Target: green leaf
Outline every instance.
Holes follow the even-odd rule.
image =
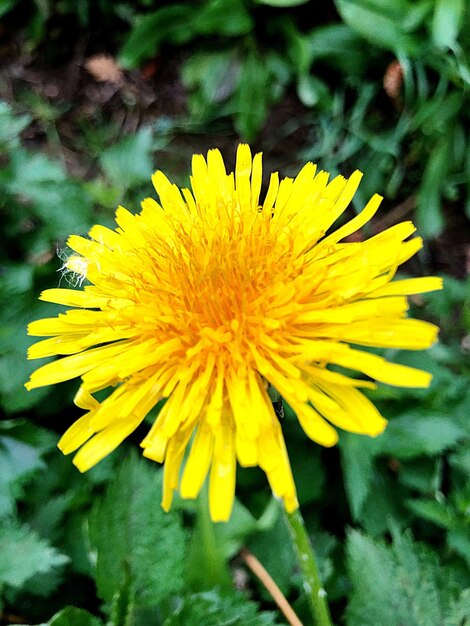
[[[449,456],[449,462],[451,466],[458,469],[465,475],[470,475],[470,440],[465,447],[460,448],[453,454]]]
[[[227,560],[233,558],[238,552],[249,536],[255,532],[258,526],[258,522],[244,506],[236,499],[234,505],[231,516],[228,522],[214,525],[214,529],[218,544],[224,556]]]
[[[315,28],[304,38],[310,60],[308,67],[317,60],[326,59],[326,62],[335,66],[347,74],[362,74],[366,69],[372,60],[371,52],[368,45],[347,24],[330,24]],[[298,39],[300,35],[294,31],[293,36]]]
[[[69,561],[68,557],[62,554],[26,526],[22,526],[14,520],[4,520],[0,525],[0,552],[2,556],[0,563],[0,582],[18,588],[24,585],[29,579],[40,574],[45,574],[62,567]]]
[[[442,231],[444,227],[444,219],[441,207],[441,198],[443,185],[450,165],[450,159],[452,144],[453,133],[449,131],[437,144],[434,148],[426,164],[423,179],[417,195],[417,218],[420,234],[427,238],[432,238],[438,236]]]
[[[258,612],[256,603],[249,601],[242,593],[221,594],[214,591],[186,596],[182,602],[164,622],[163,626],[264,626],[271,626],[276,624],[274,613]]]
[[[186,540],[179,515],[173,512],[165,513],[160,506],[162,483],[162,473],[157,465],[143,460],[132,454],[122,463],[102,500],[95,503],[90,520],[90,540],[97,552],[96,581],[100,598],[111,603],[116,593],[120,593],[125,582],[127,570],[135,592],[136,605],[152,606],[171,595],[179,592],[184,586],[183,575]]]
[[[258,4],[262,4],[274,7],[282,7],[280,8],[288,7],[299,6],[307,3],[310,0],[255,0]]]
[[[103,623],[99,619],[88,612],[82,609],[74,607],[66,607],[53,616],[46,626],[102,626]]]
[[[0,0],[0,17],[4,15],[9,11],[17,4],[18,0]]]
[[[237,108],[235,114],[235,123],[237,130],[244,139],[251,141],[255,138],[265,120],[267,114],[268,100],[267,76],[264,63],[260,56],[254,52],[249,52],[242,67],[238,91]]]
[[[414,413],[410,412],[390,421],[384,433],[377,440],[377,453],[394,456],[400,459],[408,459],[423,455],[433,455],[438,454],[455,445],[459,440],[465,436],[465,431],[453,421],[451,416],[442,417],[439,415]]]
[[[424,499],[420,499],[418,500],[409,500],[407,503],[408,508],[410,509],[420,517],[428,520],[438,525],[439,526],[447,529],[451,527],[453,523],[453,517],[451,509],[444,504],[436,500]]]
[[[348,537],[347,549],[349,574],[352,585],[352,591],[347,610],[347,626],[394,626],[401,621],[402,616],[398,614],[397,609],[393,604],[391,591],[395,583],[395,565],[388,550],[382,543],[376,542],[357,531],[351,531]],[[381,602],[377,602],[377,597],[381,597]]]
[[[157,53],[162,43],[169,42],[176,44],[181,44],[189,41],[197,34],[191,27],[194,9],[190,4],[176,4],[171,6],[167,6],[146,15],[137,16],[127,39],[119,54],[118,61],[124,68],[137,68],[141,62],[149,58]]]
[[[347,495],[351,509],[352,515],[355,520],[359,519],[360,513],[372,486],[374,477],[374,466],[375,446],[372,440],[356,435],[348,433],[342,433],[340,440],[341,459],[345,482]]]
[[[154,170],[151,157],[152,143],[153,139],[151,127],[141,129],[135,134],[127,137],[107,149],[100,157],[100,164],[109,179],[115,186],[124,191],[137,184],[150,179],[150,177]]]
[[[432,25],[432,33],[433,39],[436,45],[442,48],[448,47],[452,49],[455,47],[463,19],[465,6],[464,0],[436,0],[434,10]]]
[[[135,594],[129,570],[126,566],[125,568],[125,579],[122,588],[115,593],[112,604],[110,618],[111,626],[133,626],[134,622]]]
[[[253,21],[242,0],[206,0],[193,14],[191,28],[198,33],[202,35],[214,34],[218,37],[224,36],[228,37],[246,35],[253,27]],[[230,19],[226,19],[229,14]]]
[[[0,100],[0,148],[4,147],[9,149],[18,148],[20,144],[20,133],[30,124],[31,120],[30,115],[14,115],[11,107],[6,103]],[[2,6],[0,3],[0,16],[2,13]]]
[[[12,175],[12,181],[7,189],[11,193],[30,195],[32,190],[39,184],[54,182],[61,182],[66,180],[66,174],[62,165],[58,162],[39,152],[33,153],[22,148],[14,151],[11,156],[11,161],[13,170]]]
[[[40,457],[40,452],[37,448],[10,437],[4,436],[0,436],[0,517],[13,513],[14,509],[14,498],[18,493],[24,481],[36,471],[45,467],[45,465]]]
[[[11,296],[20,293],[24,293],[30,291],[33,286],[33,281],[34,269],[31,265],[11,264],[12,265],[2,267],[2,286],[1,291]]]
[[[400,527],[406,526],[407,522],[406,512],[403,508],[403,499],[404,495],[403,490],[395,478],[378,466],[374,473],[374,480],[368,495],[361,509],[359,520],[368,534],[375,537],[387,532],[389,524],[393,523]]]
[[[436,560],[435,556],[422,545],[413,542],[409,534],[400,534],[392,527],[393,545],[389,547],[380,541],[375,541],[356,531],[349,532],[347,548],[348,567],[352,585],[352,592],[347,610],[347,626],[396,626],[401,623],[410,626],[441,626],[444,609],[452,600],[451,591],[446,584],[446,573]]]
[[[46,387],[29,392],[23,387],[31,372],[38,367],[37,362],[26,360],[27,349],[33,341],[32,337],[27,336],[26,327],[31,320],[52,316],[57,312],[52,305],[32,300],[30,292],[12,294],[3,288],[3,283],[0,287],[0,297],[9,302],[9,306],[3,308],[0,312],[0,403],[6,412],[12,413],[39,405],[41,399],[46,397],[51,391]]]
[[[294,454],[290,456],[292,470],[297,489],[297,494],[301,507],[321,499],[324,492],[325,479],[325,469],[323,461],[320,455],[320,448],[312,448],[310,441],[298,443]]]
[[[447,537],[447,542],[450,548],[460,555],[467,563],[468,567],[470,567],[470,525],[467,520],[466,522],[458,521],[449,530]]]
[[[16,149],[11,156],[11,168],[12,172],[11,181],[7,186],[7,191],[17,197],[20,202],[30,204],[35,215],[43,221],[46,231],[52,240],[65,239],[71,232],[80,233],[89,228],[91,217],[91,200],[83,185],[68,178],[61,164],[40,153],[35,153],[20,149]]]
[[[444,626],[467,626],[470,622],[470,588],[462,591],[458,599],[451,606],[446,615]]]
[[[192,116],[198,119],[204,119],[207,110],[214,105],[219,105],[233,94],[237,86],[240,74],[240,65],[233,50],[224,50],[219,52],[194,53],[184,64],[182,70],[182,79],[185,86],[191,90],[197,90],[199,98],[190,100]]]
[[[34,190],[28,191],[29,200],[35,202],[34,211],[44,224],[44,230],[51,242],[64,241],[72,233],[83,234],[91,227],[92,204],[91,199],[84,186],[71,180],[67,180],[63,183],[50,183],[36,186]]]
[[[228,568],[228,559],[232,554],[232,538],[230,534],[224,536],[223,531],[218,533],[217,528],[226,526],[223,524],[214,524],[210,518],[207,493],[207,485],[205,484],[196,502],[197,516],[187,557],[187,577],[188,583],[193,590],[202,591],[218,586],[226,590],[231,588],[232,583]],[[234,503],[235,524],[232,523],[232,529],[236,529],[239,515],[235,512],[239,507]],[[235,551],[237,548],[237,542],[235,542]]]
[[[419,42],[416,38],[407,32],[406,13],[409,7],[407,3],[402,0],[392,3],[379,0],[334,0],[337,9],[344,21],[355,31],[371,43],[396,53],[415,54],[418,48]]]
[[[304,73],[299,76],[297,87],[297,93],[300,100],[306,107],[313,107],[328,97],[328,89],[324,82],[314,76],[307,73]]]
[[[425,457],[415,458],[409,461],[401,461],[398,469],[398,473],[401,484],[414,491],[417,491],[427,496],[432,493],[436,493],[440,488],[442,484],[443,474],[443,466],[441,456],[436,457]]]

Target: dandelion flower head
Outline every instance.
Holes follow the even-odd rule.
[[[178,188],[159,170],[151,178],[160,200],[145,198],[139,215],[118,207],[115,230],[97,225],[90,230],[88,238],[72,235],[67,244],[74,251],[65,266],[81,279],[82,289],[56,288],[43,291],[41,299],[72,308],[56,317],[31,322],[28,333],[46,338],[30,347],[29,358],[63,355],[35,371],[26,385],[28,389],[82,377],[75,403],[87,412],[66,431],[58,445],[65,454],[78,450],[73,461],[81,472],[90,469],[132,433],[161,399],[167,400],[141,444],[144,456],[164,464],[163,508],[169,510],[175,489],[185,498],[196,498],[209,473],[209,508],[214,521],[228,520],[234,500],[236,464],[264,469],[274,494],[283,500],[288,512],[299,506],[283,434],[267,389],[271,385],[292,408],[308,438],[326,447],[338,441],[337,428],[374,437],[382,432],[387,422],[359,388],[375,386],[375,381],[401,386],[428,387],[431,375],[418,369],[391,363],[362,347],[389,347],[415,350],[429,347],[436,340],[437,328],[430,323],[407,318],[407,296],[441,288],[441,280],[433,277],[392,280],[397,267],[423,247],[411,221],[400,223],[364,241],[343,241],[371,219],[382,199],[376,194],[359,214],[328,235],[328,231],[349,205],[360,182],[361,172],[333,178],[308,162],[294,179],[271,175],[264,199],[260,199],[262,180],[262,154],[252,155],[248,145],[239,145],[234,173],[228,174],[218,149],[192,158],[191,190]],[[92,394],[109,387],[109,395],[100,403]],[[347,374],[353,369],[367,376],[365,380]]]

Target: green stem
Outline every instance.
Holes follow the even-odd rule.
[[[331,618],[326,600],[326,591],[322,586],[314,552],[309,539],[302,516],[299,509],[291,513],[286,513],[286,518],[289,528],[303,578],[303,587],[307,597],[311,613],[315,626],[332,626]]]
[[[220,548],[220,540],[217,536],[217,532],[214,524],[210,518],[208,500],[208,489],[205,483],[197,500],[197,519],[189,549],[187,561],[187,577],[190,584],[196,590],[208,590],[217,586],[226,589],[232,589],[232,582],[225,558]]]

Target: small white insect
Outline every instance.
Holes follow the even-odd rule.
[[[77,287],[81,287],[86,279],[88,264],[88,260],[80,256],[73,254],[73,253],[69,255],[67,250],[57,248],[57,255],[63,263],[61,267],[57,270],[61,275],[59,281],[59,288],[63,277],[69,285],[75,288]]]

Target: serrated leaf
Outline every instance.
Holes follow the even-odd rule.
[[[446,615],[444,626],[467,626],[470,622],[470,588],[462,591],[459,597],[452,605],[449,609]]]
[[[16,194],[24,194],[29,195],[36,186],[47,182],[63,182],[66,178],[66,174],[62,165],[58,162],[39,152],[35,153],[20,148],[11,153],[11,162],[13,170],[12,181],[8,187],[8,192]]]
[[[9,105],[6,102],[0,101],[0,147],[6,146],[10,149],[17,148],[20,144],[19,134],[30,124],[31,119],[29,115],[15,115]],[[0,4],[0,15],[2,15],[2,9]],[[13,2],[9,4],[13,5]]]
[[[441,458],[429,457],[423,457],[409,462],[400,462],[398,474],[401,484],[414,491],[419,492],[426,496],[439,490],[442,484],[443,472],[443,466]]]
[[[82,609],[74,607],[66,607],[58,613],[48,622],[46,626],[102,626],[102,621],[88,612]]]
[[[457,521],[450,529],[447,536],[447,544],[461,556],[464,558],[470,568],[470,524],[465,522]]]
[[[389,473],[377,468],[374,473],[374,480],[368,495],[361,509],[359,519],[364,527],[368,534],[375,537],[387,532],[390,521],[402,527],[407,524],[407,520],[403,506],[403,491],[400,484]]]
[[[110,618],[110,626],[132,626],[134,622],[135,594],[131,579],[130,573],[127,567],[125,569],[125,579],[122,588],[115,593],[112,604]]]
[[[425,455],[433,455],[438,454],[455,445],[461,438],[465,437],[465,431],[448,416],[416,414],[410,412],[390,421],[383,435],[377,441],[377,453],[393,456],[400,459],[407,459]]]
[[[349,532],[347,548],[349,571],[353,588],[347,611],[347,626],[396,626],[401,623],[410,626],[440,626],[445,605],[450,603],[452,598],[449,591],[443,583],[443,573],[435,557],[420,544],[414,543],[408,534],[400,535],[397,530],[392,528],[393,546],[388,546],[379,541],[375,541],[356,531]]]
[[[230,626],[272,626],[276,623],[274,613],[258,612],[256,604],[246,599],[244,595],[238,593],[222,594],[211,591],[185,597],[180,606],[164,622],[163,626],[219,626],[223,625]]]
[[[374,473],[374,459],[376,446],[373,440],[349,433],[342,433],[340,441],[341,460],[346,488],[346,492],[352,512],[353,519],[357,520],[360,516],[362,508],[368,496],[373,483]]]
[[[151,153],[153,136],[151,127],[141,129],[133,135],[126,137],[118,143],[112,146],[102,153],[100,157],[100,164],[106,174],[110,180],[115,186],[124,191],[132,186],[149,179],[154,170],[151,158]]]
[[[453,454],[449,456],[449,462],[451,466],[460,470],[464,475],[469,476],[470,474],[470,440],[465,446],[460,448]]]
[[[0,582],[18,588],[25,584],[30,578],[39,574],[45,574],[63,566],[69,561],[68,557],[62,554],[26,526],[22,526],[14,520],[5,520],[0,525],[0,552],[2,556],[0,563]]]
[[[157,465],[143,460],[132,454],[120,466],[104,497],[94,506],[90,520],[90,540],[96,552],[96,581],[100,597],[107,602],[111,602],[116,593],[123,588],[127,570],[135,593],[136,605],[152,606],[182,589],[184,585],[183,575],[186,540],[179,515],[174,512],[166,513],[160,507],[162,483],[162,473]]]
[[[4,436],[0,436],[0,517],[3,517],[13,512],[14,508],[14,499],[24,480],[37,470],[46,467],[40,457],[40,453],[36,448],[11,437]]]
[[[26,391],[24,384],[31,372],[38,367],[36,362],[26,360],[26,352],[33,339],[26,334],[27,324],[35,318],[46,317],[52,312],[51,306],[31,299],[29,292],[22,294],[18,294],[13,298],[9,299],[9,307],[4,307],[0,314],[0,403],[6,412],[12,413],[39,405],[41,399],[47,396],[51,391],[46,388],[38,389],[31,392]],[[8,297],[2,289],[0,296]]]
[[[92,205],[90,196],[86,191],[85,186],[68,178],[62,164],[41,153],[36,153],[19,148],[11,154],[11,182],[6,186],[8,192],[16,196],[21,203],[29,205],[36,216],[42,220],[45,231],[51,240],[58,240],[65,239],[71,232],[80,233],[85,231],[90,227]]]
[[[386,547],[380,543],[375,542],[357,531],[351,531],[348,537],[347,549],[349,574],[353,588],[347,611],[347,626],[378,626],[395,626],[400,617],[391,603],[390,585],[394,583],[394,573],[395,567]],[[373,602],[376,596],[381,597],[381,603]]]
[[[428,520],[444,528],[450,528],[453,522],[453,517],[451,509],[444,504],[434,500],[427,500],[422,499],[418,500],[409,500],[407,503],[408,508],[420,517]]]

